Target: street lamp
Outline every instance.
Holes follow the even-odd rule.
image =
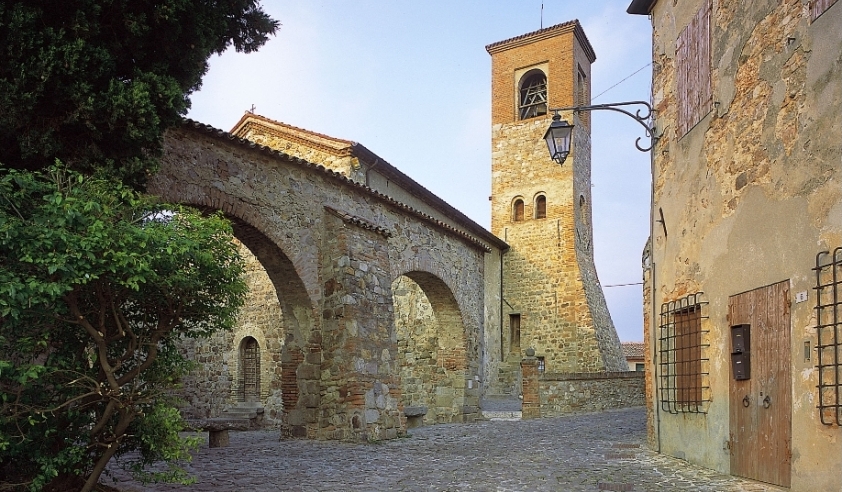
[[[640,146],[641,137],[637,138],[635,145],[640,152],[650,152],[658,138],[654,134],[653,109],[649,104],[643,101],[630,101],[626,102],[548,109],[554,113],[553,120],[544,137],[547,144],[550,155],[559,165],[563,165],[570,151],[571,135],[573,126],[566,121],[561,119],[560,111],[571,111],[575,113],[598,110],[608,110],[622,113],[632,118],[644,127],[646,134],[650,139],[650,145],[644,148]],[[622,108],[622,106],[644,106],[640,109],[636,109],[634,113]],[[642,109],[645,109],[645,113],[641,114]]]
[[[570,144],[573,125],[569,124],[566,120],[561,120],[560,112],[555,112],[552,123],[545,134],[544,138],[546,142],[552,159],[556,161],[559,165],[563,165],[570,151]]]

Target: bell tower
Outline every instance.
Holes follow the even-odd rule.
[[[562,167],[551,160],[543,136],[551,122],[550,108],[590,105],[590,76],[595,54],[579,22],[575,20],[488,45],[486,49],[492,58],[492,231],[512,247],[503,257],[503,312],[501,385],[505,385],[503,373],[517,370],[526,350],[532,348],[545,372],[597,372],[626,370],[626,365],[594,266],[591,221],[590,118],[587,113],[573,114],[569,112],[561,116],[574,124],[571,153]]]

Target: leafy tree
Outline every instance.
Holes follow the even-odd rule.
[[[241,263],[229,223],[219,215],[204,216],[189,208],[156,203],[116,181],[51,167],[47,172],[0,171],[0,458],[0,481],[15,481],[32,490],[92,490],[112,456],[139,450],[132,467],[136,472],[155,460],[173,461],[187,458],[190,443],[177,437],[183,423],[165,393],[190,366],[175,346],[181,337],[201,337],[232,326],[247,291]],[[185,474],[172,464],[168,472],[147,478],[184,480]]]
[[[58,158],[74,169],[90,172],[96,166],[106,167],[135,189],[142,189],[148,175],[156,170],[163,131],[177,123],[190,107],[189,95],[199,88],[211,54],[224,52],[229,46],[246,53],[257,50],[280,25],[261,10],[257,0],[5,0],[0,3],[0,163],[9,168],[34,170],[47,168]]]

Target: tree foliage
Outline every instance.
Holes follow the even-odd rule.
[[[164,131],[178,122],[190,107],[189,95],[199,88],[211,54],[224,52],[229,46],[246,53],[258,49],[280,25],[261,10],[258,0],[5,0],[0,3],[0,162],[6,167],[31,170],[44,169],[58,158],[74,169],[90,172],[97,165],[111,170],[129,185],[141,190],[149,173],[155,170]]]
[[[219,215],[204,216],[189,208],[155,203],[112,180],[88,177],[53,166],[47,173],[4,171],[0,174],[0,457],[0,477],[19,476],[34,491],[51,484],[75,483],[76,477],[88,477],[89,486],[95,484],[112,455],[140,451],[134,466],[136,472],[152,461],[188,458],[186,443],[177,437],[182,422],[165,395],[189,366],[175,346],[180,337],[203,337],[217,330],[231,328],[247,291],[242,266],[229,223]],[[171,473],[156,478],[182,479],[178,469],[172,468]]]

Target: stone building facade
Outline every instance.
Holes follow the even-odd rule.
[[[515,380],[525,350],[532,347],[547,372],[581,373],[626,370],[618,338],[609,314],[593,261],[590,178],[590,122],[587,114],[575,115],[565,112],[567,118],[575,117],[573,152],[562,167],[549,158],[543,137],[553,115],[547,109],[589,104],[591,67],[596,55],[578,21],[571,21],[487,46],[492,62],[492,232],[511,245],[503,259],[503,323],[505,327],[502,348],[505,359],[503,374],[509,371]]]
[[[653,238],[645,256],[647,361],[649,374],[650,443],[662,452],[724,472],[772,483],[798,491],[840,491],[842,460],[842,413],[840,393],[842,262],[842,3],[835,0],[754,0],[745,2],[634,0],[628,12],[650,16],[653,27],[653,95],[659,139],[654,150]]]
[[[608,391],[601,399],[589,395],[611,378],[588,379],[587,374],[624,370],[625,363],[594,268],[590,208],[590,134],[588,116],[576,117],[575,152],[564,168],[548,160],[542,137],[550,119],[545,113],[516,118],[520,79],[543,80],[549,105],[587,103],[590,90],[590,64],[596,58],[577,20],[491,45],[493,140],[492,234],[362,145],[296,127],[247,112],[229,133],[191,122],[168,135],[163,169],[150,182],[150,190],[168,200],[222,211],[231,218],[249,268],[250,298],[234,331],[184,347],[201,366],[186,383],[187,412],[197,418],[217,417],[258,405],[264,425],[279,426],[287,436],[331,439],[378,439],[394,437],[405,430],[407,417],[418,423],[466,422],[478,418],[483,395],[520,395],[522,355],[528,346],[535,349],[545,371],[561,374],[561,385],[583,388],[569,391],[545,382],[541,387],[547,414],[595,408],[608,408],[634,400],[635,384],[623,385],[623,399]],[[517,199],[530,218],[513,219],[513,204]]]

